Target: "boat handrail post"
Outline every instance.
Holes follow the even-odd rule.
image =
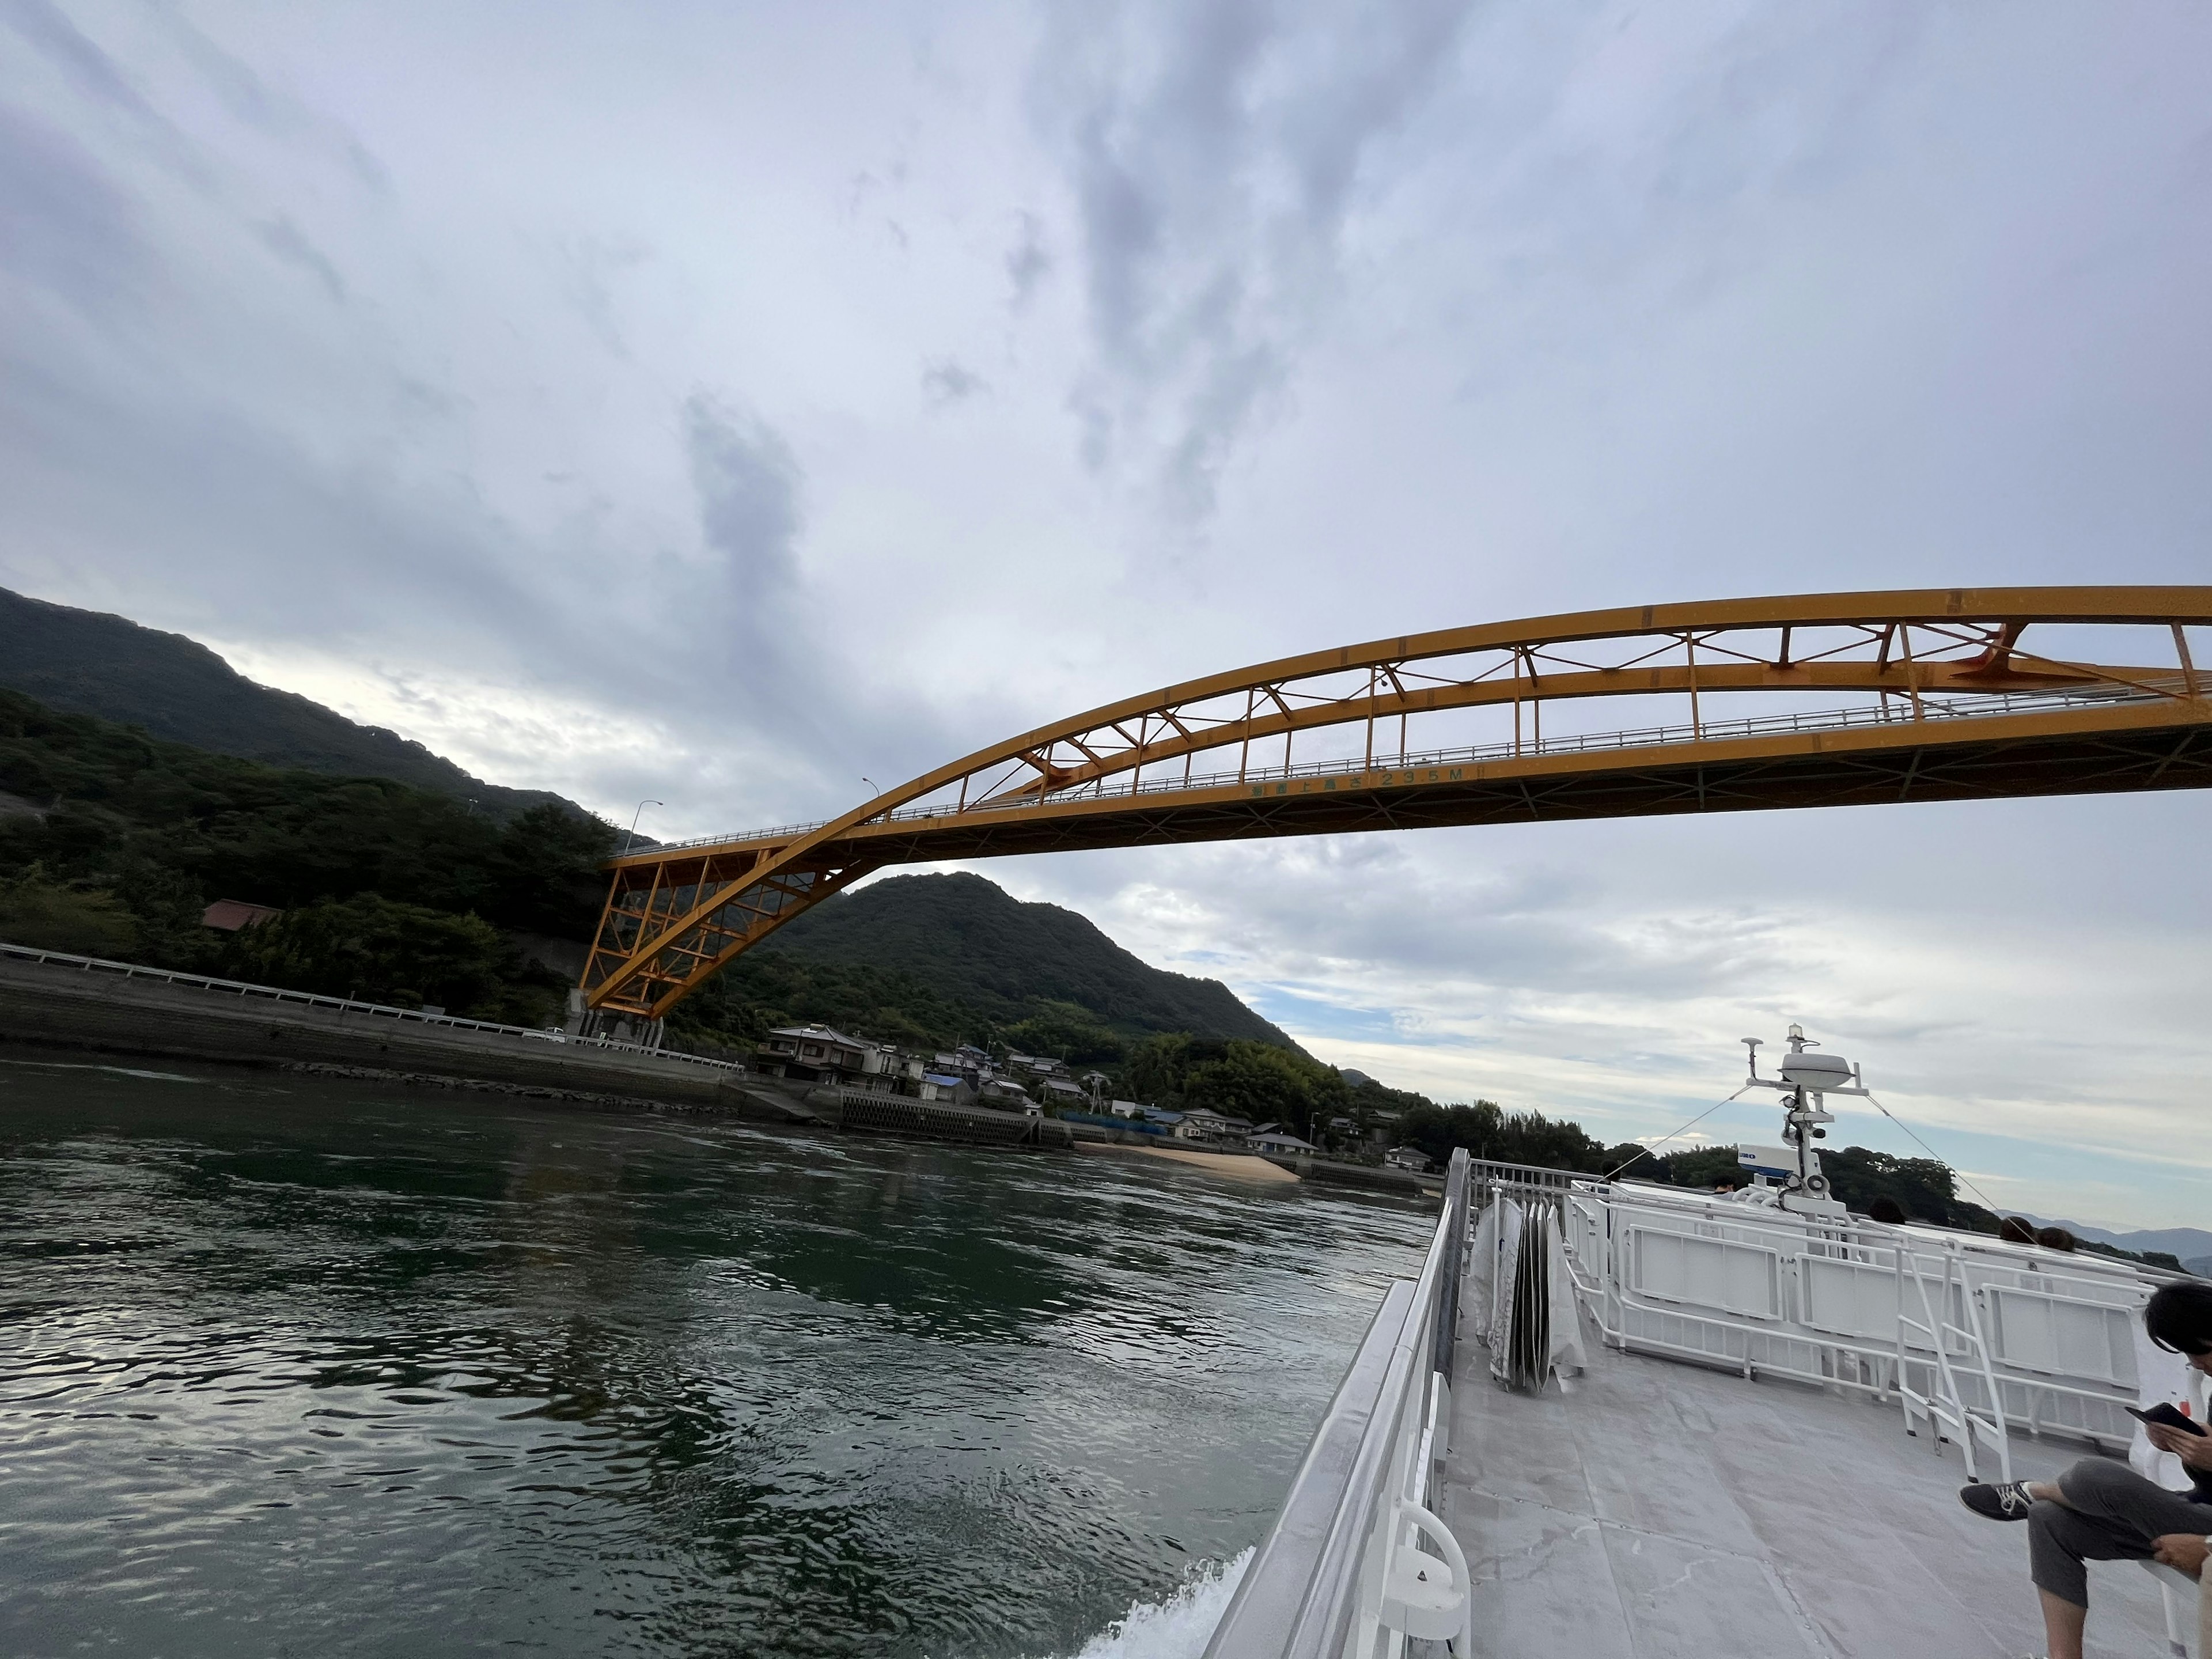
[[[1408,1610],[1395,1590],[1391,1568],[1404,1552],[1415,1551],[1433,1516],[1429,1501],[1437,1439],[1449,1435],[1449,1367],[1455,1363],[1457,1306],[1468,1238],[1470,1166],[1464,1149],[1455,1151],[1447,1172],[1445,1203],[1416,1280],[1394,1280],[1313,1439],[1273,1527],[1256,1549],[1205,1651],[1205,1659],[1368,1659],[1392,1648],[1393,1620],[1445,1618],[1464,1630],[1470,1584],[1454,1573],[1458,1598],[1443,1609]]]

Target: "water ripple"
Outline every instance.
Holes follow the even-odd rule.
[[[0,1632],[7,1654],[299,1651],[936,1656],[936,1659],[1131,1651],[1107,1627],[1139,1614],[1188,1634],[1191,1606],[1226,1593],[1195,1569],[1236,1557],[1259,1536],[1388,1275],[1411,1272],[1427,1222],[1416,1212],[1294,1188],[1252,1191],[1120,1160],[975,1152],[510,1106],[344,1082],[289,1085],[0,1065]]]

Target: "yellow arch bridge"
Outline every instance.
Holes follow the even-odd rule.
[[[2212,704],[2186,630],[2212,622],[2212,586],[1955,589],[1759,599],[1601,611],[1455,629],[1292,657],[1147,693],[1029,732],[939,768],[831,820],[663,845],[610,860],[611,889],[581,983],[588,1006],[610,1015],[659,1018],[723,965],[817,902],[889,864],[1263,836],[1647,815],[2199,787],[2212,784]]]

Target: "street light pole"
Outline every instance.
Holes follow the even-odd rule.
[[[665,802],[655,800],[644,800],[640,802],[633,818],[633,823],[625,836],[623,855],[627,855],[634,839],[638,822],[641,816],[643,806],[647,805],[665,805]]]

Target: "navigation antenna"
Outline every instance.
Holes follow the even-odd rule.
[[[1805,1036],[1802,1024],[1792,1024],[1788,1030],[1789,1053],[1781,1059],[1778,1078],[1761,1078],[1757,1072],[1756,1052],[1762,1042],[1756,1037],[1741,1039],[1747,1049],[1748,1076],[1745,1086],[1771,1089],[1784,1096],[1782,1148],[1738,1146],[1739,1164],[1762,1184],[1778,1180],[1783,1207],[1812,1214],[1841,1215],[1845,1209],[1832,1198],[1813,1142],[1826,1137],[1826,1125],[1836,1120],[1825,1103],[1826,1095],[1869,1096],[1858,1067],[1838,1055],[1816,1052],[1820,1045]]]

